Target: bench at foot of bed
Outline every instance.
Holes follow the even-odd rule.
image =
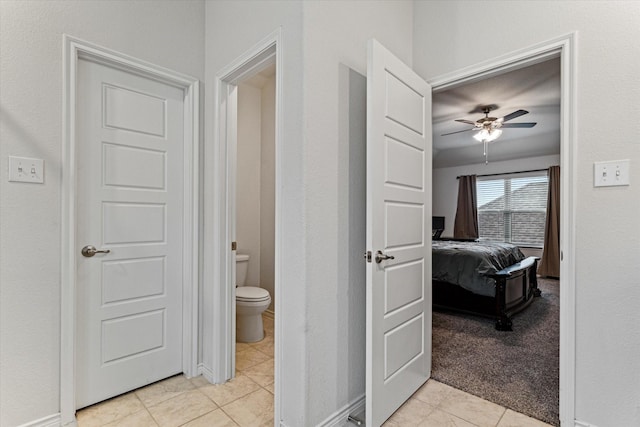
[[[496,281],[496,293],[495,297],[476,295],[458,286],[434,280],[433,285],[433,305],[437,308],[490,317],[495,319],[495,329],[503,331],[512,331],[512,316],[525,308],[532,302],[534,297],[540,296],[540,291],[537,286],[537,264],[539,257],[529,257],[522,261],[488,276]]]

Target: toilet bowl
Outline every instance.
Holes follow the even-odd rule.
[[[245,286],[248,268],[249,256],[242,254],[236,254],[236,342],[256,342],[264,339],[264,331],[263,327],[262,314],[269,306],[271,302],[271,298],[269,292],[263,288],[252,286]]]

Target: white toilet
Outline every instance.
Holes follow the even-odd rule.
[[[242,254],[236,254],[236,342],[256,342],[262,340],[264,337],[262,314],[269,306],[271,302],[271,298],[269,292],[263,288],[252,286],[246,286],[246,281],[248,268],[249,256]]]

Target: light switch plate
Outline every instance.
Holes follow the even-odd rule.
[[[44,183],[44,160],[40,159],[21,157],[9,156],[9,182]]]
[[[594,162],[594,187],[615,186],[623,186],[630,185],[630,159],[621,160],[601,162]]]

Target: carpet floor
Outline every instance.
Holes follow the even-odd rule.
[[[513,317],[513,332],[503,332],[495,330],[494,323],[491,319],[468,315],[433,311],[433,346],[432,377],[436,380],[552,425],[559,426],[559,281],[549,279],[539,279],[538,285],[542,292],[541,297],[534,300],[530,306]]]

